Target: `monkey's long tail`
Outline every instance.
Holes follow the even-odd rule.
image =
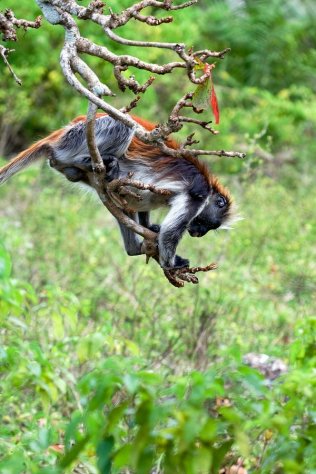
[[[49,147],[47,138],[41,140],[20,153],[12,160],[6,165],[0,168],[0,185],[4,183],[8,179],[12,176],[33,163],[39,159],[47,156],[48,147]]]
[[[37,142],[19,154],[7,164],[0,169],[0,185],[6,181],[12,176],[17,173],[21,170],[27,167],[39,159],[49,157],[50,142],[51,144],[58,139],[60,135],[61,131],[56,131],[47,137]]]

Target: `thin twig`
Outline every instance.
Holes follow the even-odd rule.
[[[14,49],[8,49],[1,45],[0,46],[0,54],[5,64],[8,68],[15,81],[17,82],[17,84],[21,86],[22,84],[22,82],[15,73],[10,64],[7,58],[8,54],[15,51]]]

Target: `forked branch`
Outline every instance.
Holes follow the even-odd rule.
[[[23,28],[25,31],[29,28],[33,28],[38,29],[41,25],[41,16],[37,17],[35,21],[30,21],[22,19],[17,19],[11,9],[7,9],[0,13],[0,35],[2,35],[2,41],[17,41],[17,35],[16,30],[19,28]],[[8,55],[16,50],[7,48],[0,44],[0,55],[4,63],[7,67],[14,79],[18,85],[22,85],[22,81],[15,73],[8,60]]]

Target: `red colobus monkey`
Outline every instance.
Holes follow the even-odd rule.
[[[210,230],[226,225],[231,213],[232,205],[230,194],[209,171],[206,166],[194,157],[176,158],[165,154],[153,144],[145,144],[137,138],[131,128],[105,114],[98,114],[95,125],[96,142],[107,171],[106,179],[110,181],[119,177],[126,176],[129,172],[133,172],[133,179],[170,190],[173,194],[169,197],[154,194],[149,191],[140,191],[142,198],[141,202],[128,196],[129,207],[135,211],[131,217],[142,225],[159,233],[158,243],[161,266],[166,269],[188,267],[189,261],[176,255],[177,246],[186,229],[192,237],[202,237]],[[80,116],[63,129],[54,132],[22,152],[0,170],[0,184],[25,167],[37,160],[44,157],[48,158],[50,166],[63,174],[69,181],[89,184],[89,173],[92,173],[92,166],[86,139],[86,116]],[[119,223],[126,251],[130,255],[139,255],[141,251],[141,240],[136,234]],[[151,210],[164,206],[169,206],[170,210],[160,226],[150,225],[149,214]],[[134,120],[148,130],[152,130],[156,126],[135,116]],[[175,150],[179,145],[169,138],[165,143]]]

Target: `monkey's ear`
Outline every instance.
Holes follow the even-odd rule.
[[[204,201],[207,197],[210,191],[210,188],[204,176],[199,173],[193,179],[189,188],[189,194],[192,199],[200,201]]]

